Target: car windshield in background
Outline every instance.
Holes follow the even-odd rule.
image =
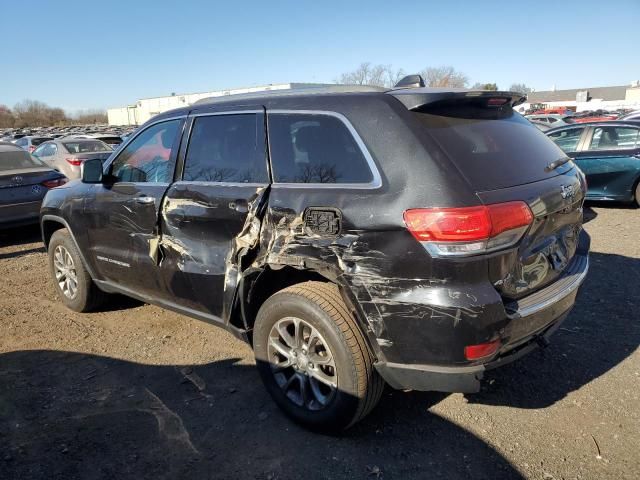
[[[17,170],[22,169],[46,167],[46,164],[31,155],[25,151],[16,151],[12,150],[10,151],[0,151],[0,172],[3,171]]]
[[[111,151],[112,149],[108,145],[101,141],[97,140],[84,140],[82,141],[63,142],[64,147],[72,154]]]
[[[544,170],[549,163],[566,156],[564,152],[546,138],[543,133],[526,119],[510,110],[505,112],[467,105],[455,107],[451,106],[414,113],[415,117],[426,127],[431,135],[468,180],[480,190],[489,190],[507,187],[544,179],[562,172],[556,169],[553,174]]]

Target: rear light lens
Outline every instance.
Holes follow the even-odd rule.
[[[35,151],[36,147],[32,145],[28,147],[28,149],[29,153],[33,153]]]
[[[65,158],[65,159],[70,165],[75,166],[81,166],[85,159],[70,157],[69,158]]]
[[[500,340],[498,339],[493,341],[481,344],[466,346],[464,350],[464,355],[467,360],[478,360],[489,357],[495,354],[498,350],[501,344]]]
[[[454,208],[411,209],[404,212],[404,220],[407,227],[414,237],[434,256],[460,256],[478,254],[512,245],[519,241],[533,220],[533,216],[527,204],[521,201],[510,202],[483,206]]]
[[[495,97],[493,98],[489,98],[487,101],[487,106],[492,107],[498,107],[502,106],[506,104],[510,101],[510,98],[499,97]]]
[[[68,179],[66,177],[62,177],[62,178],[51,180],[46,181],[41,184],[42,185],[50,189],[58,187],[63,185],[67,183]]]

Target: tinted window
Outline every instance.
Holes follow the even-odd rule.
[[[258,116],[254,114],[238,114],[236,115],[221,115],[197,117],[194,121],[185,162],[183,179],[189,181],[230,182],[268,182],[268,177],[263,140],[262,127],[258,121]]]
[[[605,127],[595,127],[589,150],[613,150],[634,149],[638,144],[638,129],[622,127],[607,126]]]
[[[47,166],[44,163],[35,158],[25,151],[13,150],[4,151],[0,151],[0,171],[5,171],[28,168],[34,168]]]
[[[290,183],[369,183],[373,181],[373,175],[365,157],[346,125],[339,119],[330,115],[296,114],[270,114],[269,119],[269,134],[271,158],[275,182]]]
[[[53,140],[53,138],[49,137],[38,137],[32,139],[32,145],[37,146],[41,144],[46,141]]]
[[[462,174],[477,190],[490,190],[528,183],[540,180],[559,174],[563,170],[545,171],[548,164],[566,156],[540,130],[510,108],[494,109],[472,105],[448,105],[446,106],[430,106],[421,113],[417,112],[413,114],[427,132],[440,146]]]
[[[563,151],[568,152],[575,152],[576,150],[582,134],[585,128],[576,128],[574,129],[569,129],[556,132],[549,134],[549,138],[551,138]]]
[[[141,133],[119,153],[111,165],[111,174],[120,181],[133,182],[154,182],[167,183],[173,178],[173,172],[172,151],[181,121],[176,119],[154,125],[148,128]]]
[[[109,151],[112,149],[102,141],[96,140],[80,140],[82,141],[63,142],[64,147],[72,154],[83,153],[100,152]]]

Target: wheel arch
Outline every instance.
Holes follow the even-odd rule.
[[[317,281],[325,283],[332,283],[338,286],[341,297],[367,341],[367,345],[375,358],[380,358],[380,353],[373,330],[369,326],[364,313],[360,308],[355,296],[349,286],[341,281],[336,277],[310,269],[303,269],[290,266],[284,266],[280,268],[273,268],[267,265],[262,269],[247,273],[243,277],[238,289],[238,294],[230,320],[231,325],[245,331],[251,343],[253,326],[258,312],[263,303],[274,294],[290,286],[311,281]]]

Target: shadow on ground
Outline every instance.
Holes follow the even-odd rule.
[[[423,478],[428,473],[431,478],[497,478],[520,478],[520,474],[506,460],[473,434],[429,412],[428,408],[444,397],[433,394],[387,394],[380,407],[363,423],[343,437],[333,437],[310,433],[295,426],[279,412],[263,388],[254,367],[227,360],[194,367],[151,366],[78,353],[47,351],[23,351],[0,355],[0,443],[4,445],[0,459],[0,478],[95,479],[252,478],[375,478],[376,466],[384,471],[386,478]]]
[[[0,230],[0,247],[13,246],[19,246],[34,243],[40,243],[44,249],[41,235],[39,225],[30,225],[8,229]]]
[[[546,349],[536,351],[519,361],[488,373],[483,391],[479,394],[468,396],[469,402],[525,408],[544,408],[562,399],[568,394],[604,374],[624,360],[640,346],[640,297],[637,292],[640,281],[640,260],[618,255],[591,252],[590,257],[590,270],[584,285],[579,293],[576,306],[559,331],[552,337],[550,346]]]

